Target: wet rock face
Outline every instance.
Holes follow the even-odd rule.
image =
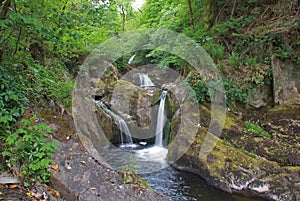
[[[95,113],[97,120],[97,122],[100,126],[106,137],[110,140],[114,138],[115,134],[113,131],[114,129],[113,130],[114,123],[114,119],[102,109],[99,105],[100,104],[95,103],[95,107],[96,107]]]
[[[201,149],[204,145],[204,139],[209,135],[211,139],[215,139],[216,137],[208,133],[204,122],[198,129],[197,135],[192,144],[185,153],[179,160],[174,160],[180,149],[183,149],[186,145],[184,140],[177,141],[177,147],[169,149],[168,159],[172,166],[181,170],[189,171],[198,174],[213,186],[227,192],[239,192],[241,193],[249,191],[257,193],[261,196],[274,200],[289,201],[295,201],[300,200],[300,171],[299,166],[287,166],[273,161],[267,160],[264,156],[246,151],[244,146],[248,142],[244,136],[249,135],[249,133],[244,132],[244,126],[242,120],[234,119],[232,115],[228,115],[225,124],[226,132],[239,136],[236,141],[228,139],[229,135],[219,138],[215,147],[207,156],[203,158],[203,150]],[[201,109],[201,115],[207,116],[208,109],[204,109],[202,104]],[[284,141],[275,141],[279,143],[278,149],[282,149],[285,147],[280,147]],[[257,148],[261,145],[261,141],[257,141],[255,145]],[[296,155],[290,155],[291,159],[297,161]],[[266,115],[270,118],[274,116],[270,113]],[[269,141],[273,139],[266,138],[265,141]],[[297,142],[291,142],[291,144],[297,144]],[[299,140],[296,135],[294,138]],[[238,141],[242,142],[241,146]],[[279,138],[282,135],[278,134]],[[264,148],[268,147],[260,146]]]
[[[104,61],[96,66],[101,66],[102,67],[88,71],[78,82],[82,89],[93,98],[103,101],[108,108],[116,114],[125,120],[134,138],[143,139],[149,139],[153,138],[153,130],[155,130],[156,120],[156,114],[157,106],[151,104],[155,94],[160,93],[160,89],[151,87],[149,88],[142,88],[136,80],[133,80],[134,76],[140,71],[133,71],[120,78],[122,76],[117,72],[117,68]],[[113,143],[117,143],[119,132],[113,118],[109,117],[102,108],[96,105],[96,115],[98,120],[96,124],[100,125],[102,130],[109,140],[113,139]],[[103,68],[107,69],[104,73],[99,71]],[[102,77],[98,77],[95,75],[102,75]]]
[[[121,116],[126,120],[135,122],[137,126],[144,127],[150,126],[151,118],[151,104],[154,94],[160,89],[143,89],[138,86],[133,84],[129,81],[123,80],[118,80],[115,85],[113,90],[111,98],[108,103],[110,107],[113,111]]]
[[[52,170],[51,175],[51,183],[52,187],[58,190],[63,198],[68,201],[80,200],[83,201],[109,201],[122,200],[143,201],[141,200],[150,201],[168,201],[169,199],[163,197],[159,194],[151,190],[140,187],[133,184],[124,184],[123,180],[118,173],[115,172],[111,169],[101,164],[82,149],[78,143],[62,144],[61,145],[55,154],[54,160],[59,166],[59,171]]]

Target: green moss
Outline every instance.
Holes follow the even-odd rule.
[[[232,126],[233,126],[237,124],[237,120],[235,116],[230,113],[226,113],[225,109],[223,107],[215,105],[214,108],[214,114],[211,113],[211,110],[207,107],[203,105],[200,105],[199,107],[201,122],[204,124],[202,125],[208,127],[211,120],[212,116],[213,115],[215,121],[213,122],[216,123],[220,126],[224,125],[222,127],[228,130],[232,128]]]
[[[281,112],[288,111],[292,111],[296,109],[296,110],[300,109],[300,106],[298,105],[284,105],[282,106],[278,106],[274,107],[268,111],[272,113],[273,112]]]
[[[268,109],[267,115],[267,119],[269,120],[284,119],[282,118],[291,119],[300,119],[300,105],[286,105],[282,106],[277,106],[269,110]]]
[[[234,117],[231,113],[227,113],[224,126],[225,129],[233,129],[231,128],[235,125],[237,125],[237,121],[236,117]]]
[[[247,122],[246,123],[246,128],[245,126],[244,131],[250,133],[254,133],[259,134],[264,137],[269,138],[271,137],[271,135],[260,127],[257,123]]]
[[[300,166],[285,166],[287,167],[283,167],[287,170],[293,172],[298,172],[299,174],[300,170]]]
[[[232,146],[221,139],[219,139],[216,145],[210,154],[203,160],[199,160],[208,170],[211,176],[221,176],[224,172],[231,171],[235,169],[239,169],[240,167],[247,168],[253,168],[260,165],[258,164],[263,164],[264,168],[266,166],[271,167],[273,165],[263,159],[257,159],[256,155],[252,153],[245,152],[245,150],[239,149]],[[195,156],[195,152],[199,154],[206,133],[205,129],[200,129],[194,144],[191,147],[187,154],[191,156]]]
[[[160,97],[162,92],[160,91],[156,91],[158,92],[154,92],[156,93],[154,94],[151,102],[151,106],[155,105],[160,101]]]
[[[99,79],[97,84],[101,86],[106,86],[106,84],[103,80]]]

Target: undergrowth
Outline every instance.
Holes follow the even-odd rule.
[[[29,119],[23,119],[20,121],[20,125],[18,129],[8,135],[4,140],[6,147],[2,154],[6,158],[5,162],[15,176],[21,176],[24,186],[30,186],[34,185],[38,181],[44,183],[48,182],[48,179],[50,175],[47,169],[52,161],[51,157],[53,154],[55,149],[58,145],[57,141],[53,140],[48,140],[49,135],[52,131],[50,127],[45,124],[41,123],[34,123],[38,119],[34,116]]]

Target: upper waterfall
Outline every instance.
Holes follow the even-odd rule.
[[[129,66],[131,64],[132,64],[136,55],[135,53],[133,56],[132,55],[128,61]]]
[[[140,87],[154,87],[155,85],[152,81],[147,74],[143,73],[138,73],[138,74],[140,81]]]

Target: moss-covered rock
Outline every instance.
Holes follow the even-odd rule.
[[[197,127],[197,133],[190,146],[188,144],[189,139],[183,137],[175,142],[177,144],[169,147],[168,161],[175,167],[179,169],[189,171],[198,174],[213,186],[228,192],[232,192],[236,191],[243,192],[250,190],[259,193],[259,195],[275,200],[300,200],[300,188],[299,184],[300,178],[300,172],[299,167],[286,167],[277,162],[271,161],[254,153],[250,153],[240,144],[236,142],[239,140],[244,143],[245,136],[250,134],[244,131],[245,125],[243,121],[231,114],[227,114],[224,127],[225,131],[238,135],[235,141],[228,140],[228,136],[219,138],[208,132],[209,120],[206,119],[210,116],[210,109],[203,105],[200,108],[200,116],[204,126]],[[176,133],[180,136],[189,133],[194,132],[195,125],[190,124],[183,133]],[[261,141],[257,141],[255,146],[261,146]],[[181,157],[177,156],[183,152],[185,152]]]
[[[237,148],[241,148],[272,161],[278,162],[281,166],[300,165],[299,149],[300,139],[299,135],[300,129],[300,118],[298,118],[298,113],[300,113],[299,106],[295,105],[291,105],[289,106],[277,106],[268,110],[268,109],[260,110],[261,114],[257,114],[257,111],[248,110],[245,115],[244,120],[236,118],[234,123],[232,129],[225,127],[222,138],[230,143]],[[243,121],[246,120],[246,123]]]

